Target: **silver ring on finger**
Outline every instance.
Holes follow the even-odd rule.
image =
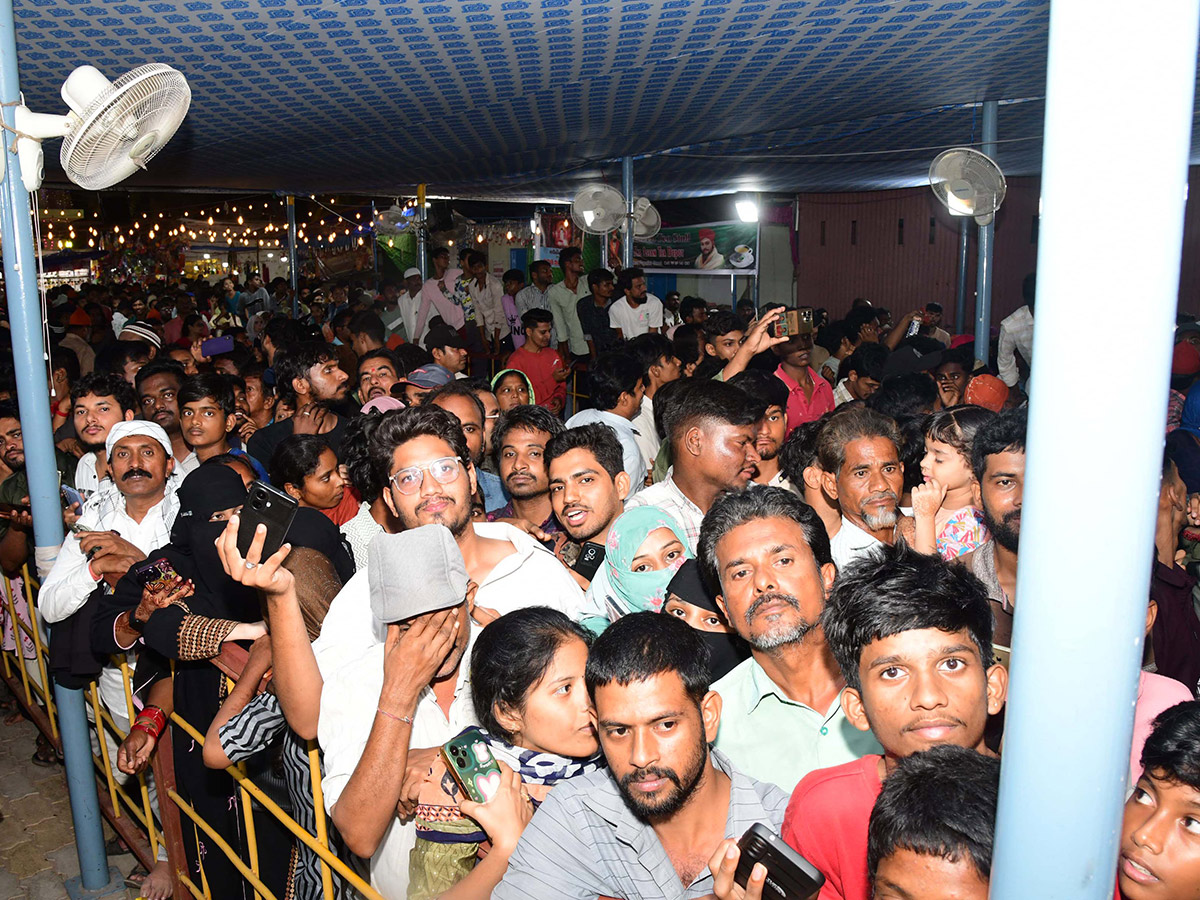
[[[244,565],[247,570],[251,570],[257,567],[258,564],[250,561],[244,561]]]

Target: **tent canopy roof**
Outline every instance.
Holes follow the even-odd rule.
[[[1041,0],[373,0],[16,0],[16,23],[22,85],[31,110],[60,112],[59,85],[76,65],[93,64],[112,78],[147,62],[167,62],[184,72],[194,92],[191,110],[177,137],[126,187],[403,194],[423,180],[435,194],[524,200],[567,199],[582,184],[598,179],[619,183],[619,157],[634,155],[638,191],[659,199],[753,189],[773,191],[871,189],[919,184],[940,148],[980,141],[980,100],[1012,100],[1000,109],[998,160],[1008,174],[1031,174],[1040,167],[1049,1]],[[55,143],[47,145],[48,177],[61,179]]]

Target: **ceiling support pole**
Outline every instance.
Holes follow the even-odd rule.
[[[994,228],[994,215],[987,224],[978,226],[978,255],[976,287],[975,357],[985,363],[989,362],[990,352],[991,305]],[[998,102],[994,100],[985,100],[982,105],[982,153],[994,158],[996,151]]]
[[[959,222],[960,233],[959,238],[958,279],[954,325],[954,334],[967,334],[967,306],[968,284],[969,240],[970,219],[962,218]]]
[[[625,155],[622,159],[622,191],[624,195],[626,204],[626,213],[622,246],[622,264],[624,268],[632,268],[634,255],[634,201],[633,158]]]
[[[994,858],[990,883],[991,900],[1111,900],[1117,864],[1154,543],[1180,264],[1193,109],[1200,0],[1150,4],[1132,17],[1124,0],[1054,0],[1050,8],[1036,319],[1012,662]],[[1137,377],[1087,385],[1063,402],[1063,388],[1095,365],[1095,347],[1112,346],[1116,327],[1123,355],[1146,362]],[[1064,512],[1079,521],[1119,522],[1119,534],[1098,554],[1090,528],[1063,528]],[[1069,708],[1049,700],[1049,685],[1055,698],[1071,698]],[[1098,665],[1078,665],[1080,652]],[[1113,458],[1120,459],[1120,476],[1113,478]],[[1097,122],[1104,122],[1103,140],[1096,140]]]
[[[292,319],[298,319],[298,308],[299,304],[298,291],[299,262],[297,252],[298,248],[297,241],[297,231],[295,209],[295,194],[288,194],[286,198],[286,206],[288,230],[289,267],[292,296]]]

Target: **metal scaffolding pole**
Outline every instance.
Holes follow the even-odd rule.
[[[292,193],[286,196],[286,206],[288,225],[289,268],[292,297],[292,319],[298,319],[299,315],[298,284],[298,267],[295,204],[295,197]]]
[[[22,181],[18,155],[12,151],[13,142],[6,136],[0,149],[0,166],[5,170],[0,195],[0,231],[3,243],[3,259],[19,405],[36,549],[54,551],[63,541],[63,523],[49,406],[46,401],[49,394],[41,307],[36,281],[36,259],[32,233],[30,197]],[[54,686],[82,887],[86,891],[104,893],[120,882],[107,863],[82,690]],[[4,124],[9,135],[15,131],[15,105],[20,99],[12,0],[0,0],[0,99]],[[80,887],[69,883],[68,890]]]
[[[417,266],[420,270],[423,282],[429,278],[428,263],[428,219],[426,207],[426,185],[423,183],[418,185],[417,195],[418,213],[417,254]]]
[[[960,232],[958,276],[954,325],[954,334],[967,334],[968,323],[967,314],[968,284],[969,242],[970,219],[962,218],[959,222]]]
[[[1133,17],[1122,0],[1054,0],[1050,13],[1036,322],[1013,656],[991,891],[992,900],[1108,900],[1112,897],[1142,649],[1159,488],[1192,124],[1200,0],[1150,4]],[[1058,387],[1095,365],[1094,347],[1111,344],[1113,323],[1119,322],[1122,351],[1149,363],[1139,377],[1074,391],[1067,402]],[[1064,508],[1082,522],[1102,515],[1117,527],[1099,555],[1089,528],[1062,528]],[[1137,185],[1137,190],[1078,190],[1084,185]],[[1137,315],[1128,315],[1132,296],[1137,296]],[[1113,458],[1120,459],[1120,477],[1113,478]],[[1104,122],[1103,140],[1096,140],[1097,122]],[[1048,691],[1070,704],[1049,702]]]
[[[990,352],[991,300],[993,260],[994,219],[987,224],[978,226],[978,254],[975,314],[975,357],[985,363],[989,362]],[[994,99],[982,103],[982,152],[993,158],[996,152],[998,104]]]
[[[627,156],[622,158],[622,190],[626,203],[626,217],[623,231],[622,252],[622,264],[624,268],[633,268],[634,249],[633,245],[634,237],[634,224],[633,220],[634,206],[633,157]]]

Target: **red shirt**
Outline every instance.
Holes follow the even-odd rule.
[[[549,403],[553,398],[559,401],[558,407],[561,411],[566,398],[566,382],[555,381],[554,372],[563,370],[564,364],[557,351],[547,348],[535,353],[529,351],[527,342],[510,355],[507,365],[524,373],[530,380],[534,393],[534,401],[537,405],[549,408]]]
[[[880,755],[869,755],[846,764],[814,771],[801,780],[792,795],[785,813],[781,834],[785,841],[818,869],[827,878],[817,900],[870,900],[871,891],[867,868],[868,830],[871,812],[882,786],[879,774]]]
[[[799,425],[819,419],[824,413],[833,411],[835,404],[832,387],[809,366],[808,372],[813,384],[811,399],[806,397],[798,382],[788,376],[781,365],[773,372],[787,387],[789,391],[787,407],[787,428],[789,433]]]
[[[319,510],[325,515],[336,525],[340,527],[354,517],[358,513],[362,498],[353,487],[347,485],[343,494],[342,500],[332,508]]]

